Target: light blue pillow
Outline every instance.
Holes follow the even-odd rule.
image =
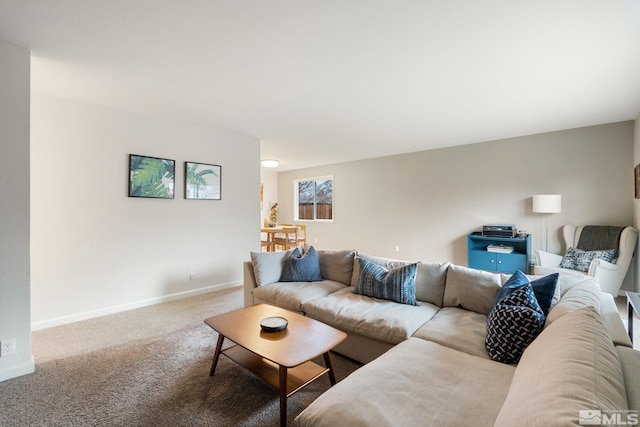
[[[417,263],[404,265],[390,270],[386,268],[362,258],[358,258],[359,266],[359,274],[354,293],[410,305],[417,305],[415,294],[415,278],[417,270]]]
[[[485,346],[492,360],[508,364],[514,364],[518,363],[524,351],[535,339],[543,329],[545,321],[545,316],[537,301],[532,286],[528,284],[516,289],[504,298],[498,301],[489,314],[487,320],[487,335],[485,341]]]
[[[322,279],[320,271],[320,266],[318,256],[312,245],[304,254],[301,254],[300,249],[297,247],[292,251],[289,257],[285,260],[280,281],[283,282],[306,282],[321,281]]]

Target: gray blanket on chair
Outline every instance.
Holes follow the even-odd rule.
[[[589,225],[584,227],[581,233],[577,247],[586,251],[613,249],[617,250],[619,246],[620,235],[625,227],[611,226],[595,226]]]

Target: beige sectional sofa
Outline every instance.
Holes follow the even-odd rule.
[[[602,423],[637,421],[640,404],[640,353],[633,350],[612,296],[601,292],[595,280],[571,275],[560,275],[543,331],[525,351],[517,366],[492,361],[485,347],[487,317],[502,286],[509,277],[446,263],[419,263],[415,280],[416,307],[354,293],[354,287],[358,280],[358,257],[391,268],[408,262],[374,257],[354,251],[329,251],[317,250],[322,282],[279,282],[279,274],[290,252],[256,253],[244,264],[245,305],[263,302],[299,312],[345,331],[349,337],[335,351],[366,364],[322,395],[296,418],[299,426],[411,426],[415,425],[448,426],[470,425],[479,426],[555,426],[578,425],[600,418]]]

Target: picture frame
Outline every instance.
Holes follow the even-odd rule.
[[[635,192],[635,197],[636,199],[640,199],[640,164],[639,164],[635,166],[634,171]]]
[[[220,165],[186,161],[185,164],[185,186],[184,195],[185,199],[204,200],[221,200],[221,195],[222,189],[221,184],[222,166]]]
[[[134,154],[129,154],[128,197],[168,199],[174,199],[175,179],[175,160]]]

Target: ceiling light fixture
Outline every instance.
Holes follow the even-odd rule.
[[[265,159],[261,160],[261,166],[267,168],[275,168],[279,166],[279,161],[274,159]]]

